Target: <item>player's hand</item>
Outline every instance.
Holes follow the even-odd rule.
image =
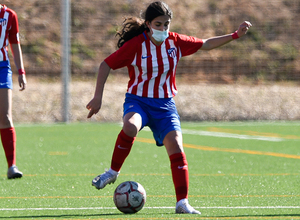
[[[239,27],[237,33],[239,37],[241,37],[246,34],[248,30],[252,25],[249,21],[244,21]]]
[[[27,83],[26,77],[25,74],[21,74],[23,75],[19,75],[18,80],[20,88],[19,90],[21,91],[25,90]]]
[[[95,98],[93,98],[87,105],[86,107],[89,111],[89,113],[87,117],[87,118],[91,118],[93,115],[98,113],[101,107],[102,102],[100,99],[100,101]]]

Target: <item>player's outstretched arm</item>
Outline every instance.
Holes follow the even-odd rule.
[[[91,118],[93,115],[98,113],[101,107],[102,103],[103,92],[105,83],[109,74],[111,68],[108,65],[104,60],[100,65],[98,74],[95,92],[93,99],[88,103],[86,107],[89,111],[87,118]]]
[[[246,21],[244,21],[239,27],[237,31],[232,34],[229,34],[221,36],[214,37],[206,39],[203,40],[203,46],[200,48],[203,50],[210,50],[221,46],[235,39],[239,38],[243,36],[247,33],[248,29],[253,25],[250,22]]]

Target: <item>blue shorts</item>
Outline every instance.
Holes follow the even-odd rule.
[[[142,126],[141,131],[144,126],[148,126],[152,130],[155,141],[157,146],[163,146],[163,141],[165,137],[169,132],[174,130],[181,131],[180,118],[177,111],[175,103],[173,98],[151,98],[141,97],[127,93],[126,95],[125,102],[123,106],[124,108],[124,112],[123,116],[130,112],[135,112],[141,115],[142,121]]]
[[[1,61],[0,64],[0,90],[1,88],[5,88],[12,89],[13,88],[12,79],[12,73],[9,61]]]

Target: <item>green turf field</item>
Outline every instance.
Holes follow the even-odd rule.
[[[17,125],[17,165],[24,174],[22,179],[7,180],[6,175],[7,167],[3,151],[1,151],[0,170],[0,219],[127,219],[300,219],[300,122],[251,122],[205,123],[182,123],[185,150],[189,164],[190,180],[189,200],[191,205],[201,211],[203,215],[182,215],[174,214],[175,208],[175,200],[173,184],[171,178],[168,157],[164,148],[155,147],[151,132],[146,129],[140,132],[131,153],[123,166],[121,174],[115,184],[98,191],[91,184],[92,179],[110,166],[110,161],[115,140],[121,128],[118,124],[92,124]],[[122,182],[129,180],[136,181],[143,185],[147,193],[147,201],[144,208],[138,213],[131,215],[124,215],[115,208],[112,197],[115,188]]]

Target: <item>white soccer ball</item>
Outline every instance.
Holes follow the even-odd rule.
[[[136,182],[132,181],[128,181],[121,183],[115,190],[113,198],[116,206],[120,211],[126,214],[131,213],[135,213],[141,210],[143,207],[146,201],[146,192],[142,185]]]

